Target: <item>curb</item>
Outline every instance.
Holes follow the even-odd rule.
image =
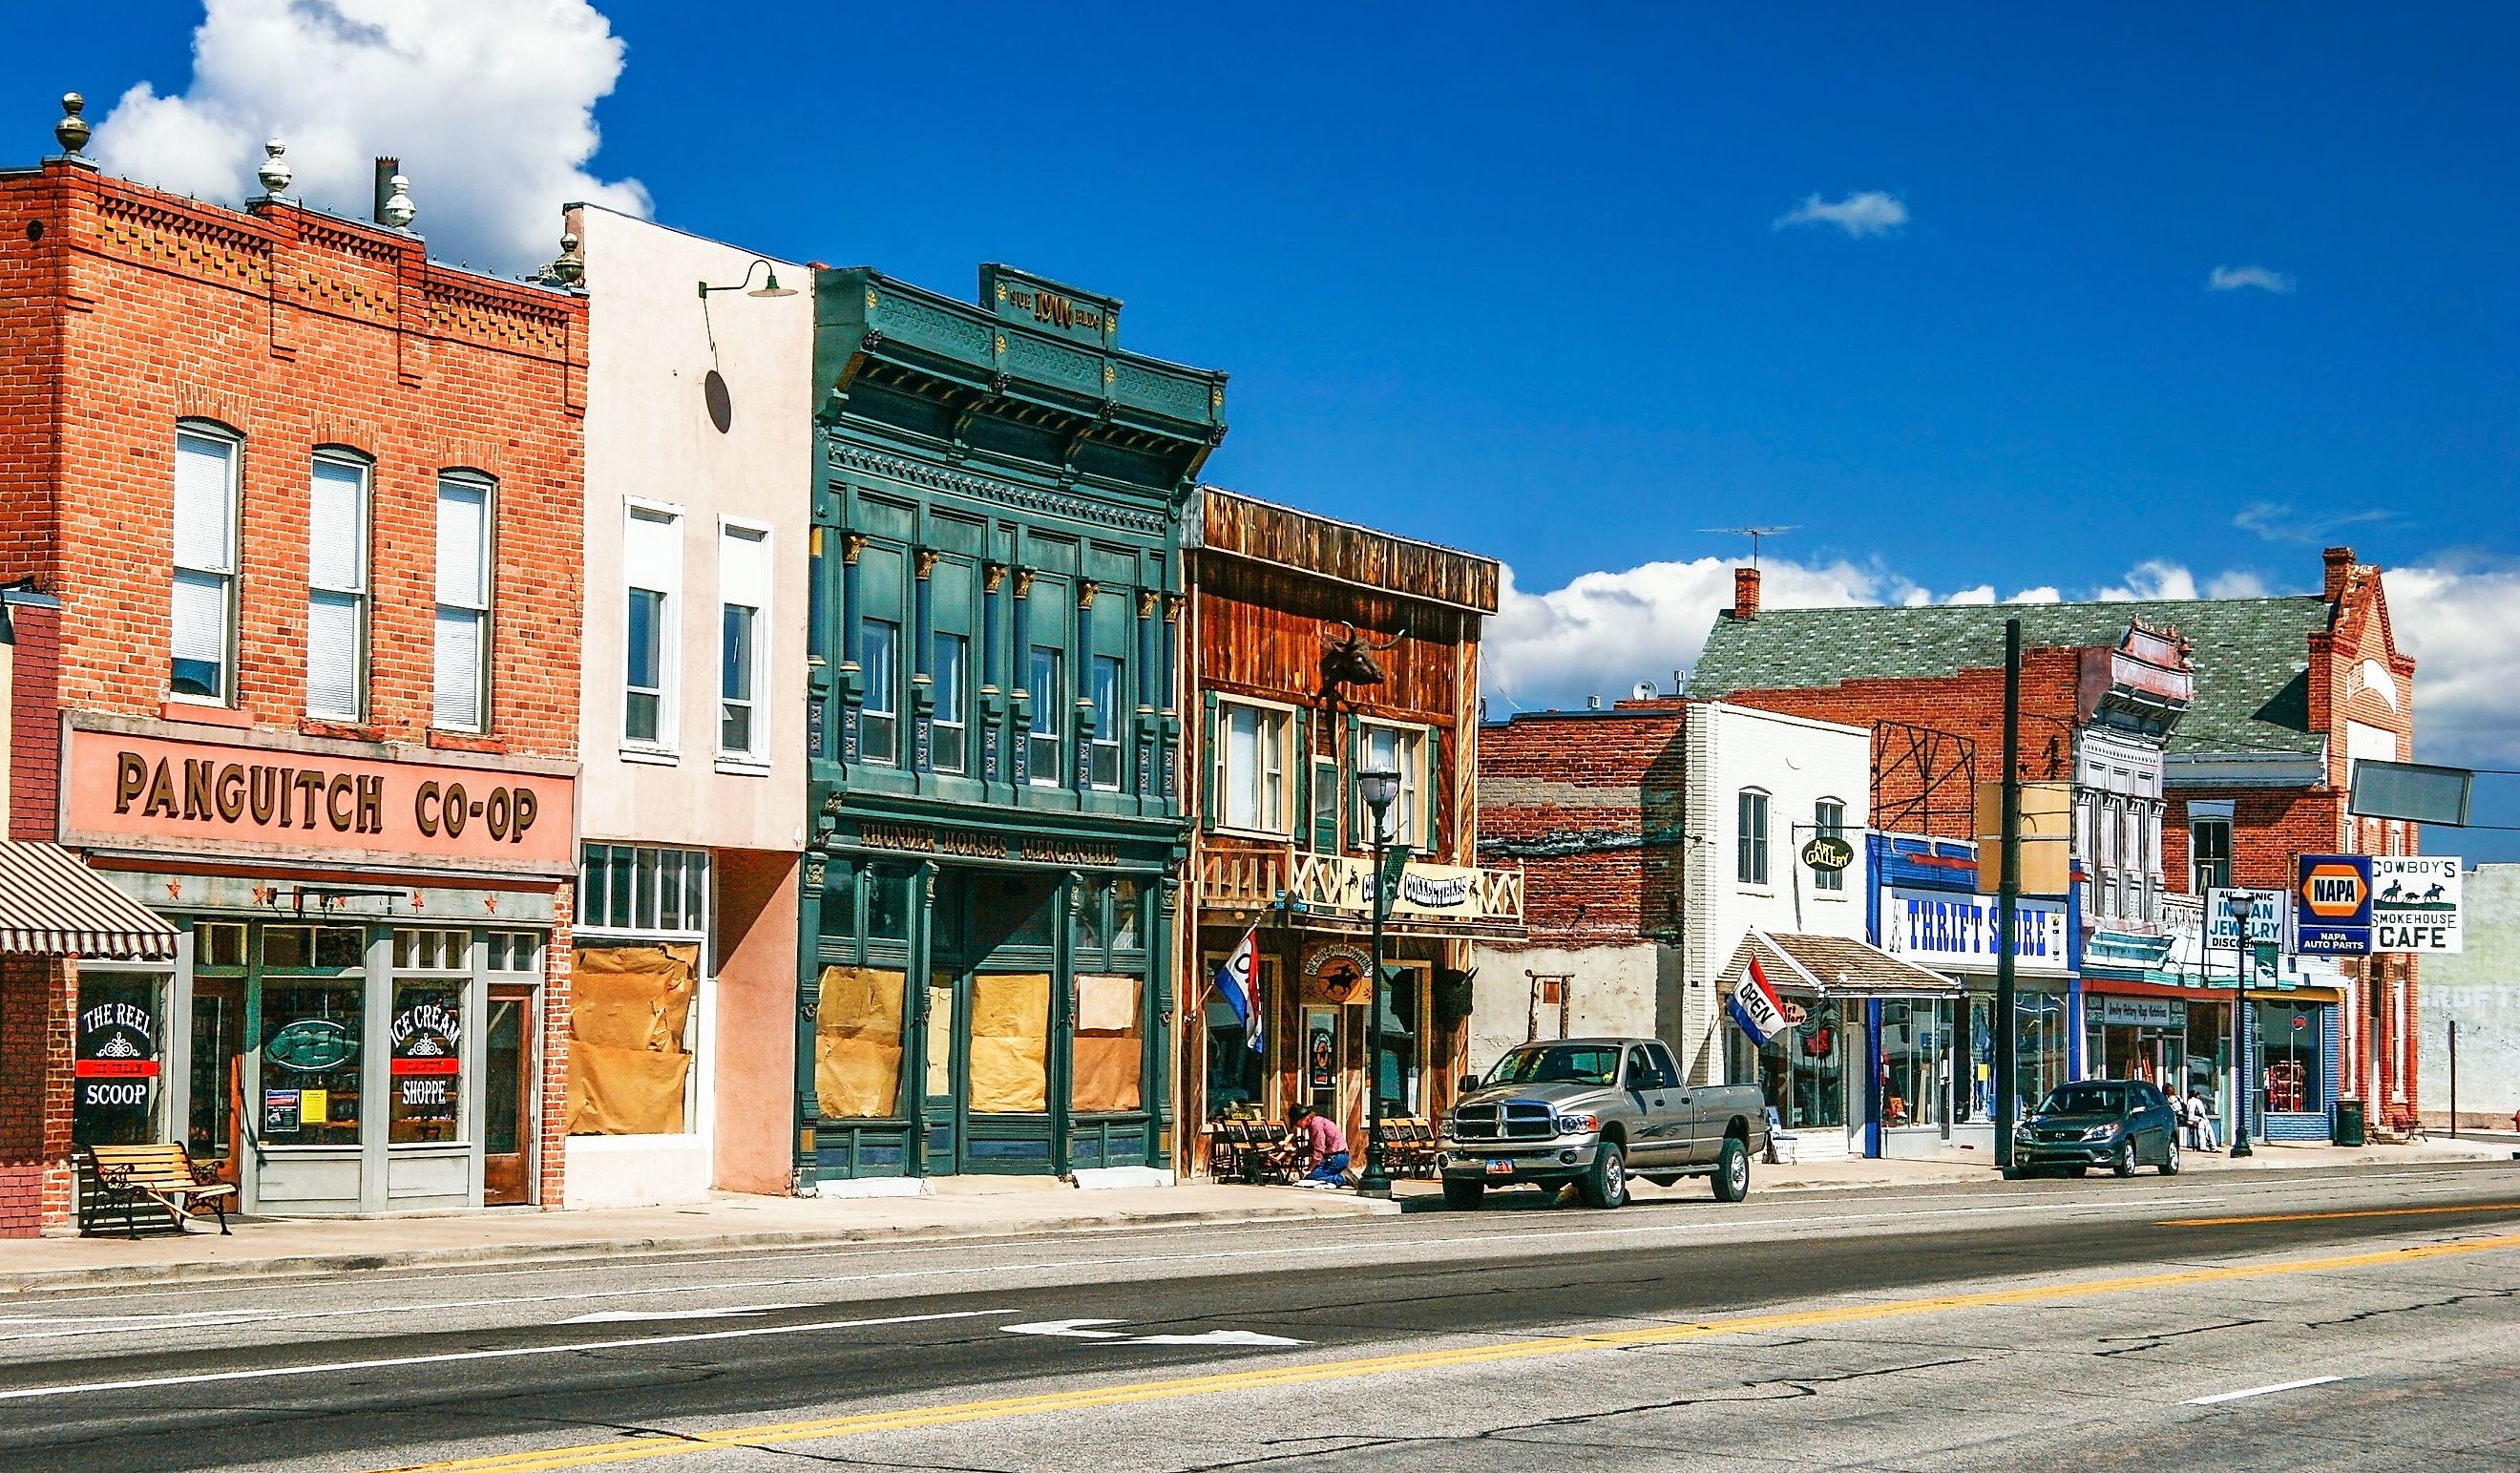
[[[210,1279],[272,1278],[460,1265],[473,1267],[580,1263],[626,1257],[658,1258],[732,1250],[845,1245],[877,1241],[938,1243],[1068,1236],[1147,1228],[1365,1219],[1398,1215],[1397,1205],[1374,1203],[1360,1211],[1326,1212],[1285,1206],[1229,1210],[1127,1211],[1067,1217],[1037,1224],[878,1226],[699,1234],[691,1236],[566,1240],[548,1244],[506,1243],[377,1253],[295,1255],[276,1258],[45,1270],[0,1274],[0,1295],[37,1293],[65,1289],[198,1282]]]

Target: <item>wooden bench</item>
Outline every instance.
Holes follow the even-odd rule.
[[[183,1144],[169,1142],[127,1145],[94,1145],[81,1148],[88,1170],[81,1200],[80,1232],[90,1233],[100,1220],[118,1211],[121,1225],[134,1239],[139,1235],[139,1216],[144,1206],[153,1204],[166,1214],[178,1232],[189,1231],[188,1224],[204,1204],[215,1214],[221,1234],[230,1233],[225,1214],[226,1202],[237,1194],[236,1186],[217,1178],[210,1170],[193,1164]]]

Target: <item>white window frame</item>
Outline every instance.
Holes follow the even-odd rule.
[[[443,505],[449,485],[480,491],[482,502],[478,592],[472,602],[447,602],[443,576],[443,548],[434,548],[432,656],[434,661],[435,629],[451,612],[468,613],[477,621],[474,706],[470,722],[444,721],[433,664],[430,726],[437,730],[476,734],[490,730],[496,589],[496,528],[499,499],[499,484],[486,474],[452,468],[437,471],[432,506],[436,512],[435,528],[444,526]]]
[[[344,447],[319,447],[310,459],[308,520],[308,636],[305,710],[311,718],[358,723],[367,719],[370,692],[370,623],[373,605],[372,558],[374,514],[374,463],[367,455]],[[352,534],[356,555],[356,571],[344,587],[316,582],[314,478],[319,465],[357,471],[356,522]],[[314,609],[327,599],[349,602],[355,628],[352,643],[352,696],[349,709],[318,709],[315,693]]]
[[[169,635],[166,671],[167,699],[174,702],[223,708],[235,707],[238,700],[238,634],[241,570],[241,514],[244,437],[236,431],[211,423],[186,420],[175,423],[177,466],[181,466],[181,441],[188,437],[223,447],[227,466],[224,513],[224,566],[191,565],[184,563],[178,518],[170,514]],[[174,689],[174,625],[180,617],[174,608],[175,589],[189,576],[195,580],[216,580],[222,596],[218,692],[214,695],[180,692]],[[170,469],[169,488],[171,508],[179,495]]]
[[[1087,688],[1080,692],[1093,712],[1094,729],[1089,738],[1087,769],[1089,776],[1088,786],[1097,791],[1120,792],[1126,781],[1124,724],[1132,707],[1127,697],[1127,663],[1123,657],[1091,651],[1086,657]],[[1106,663],[1112,674],[1112,697],[1108,712],[1100,709],[1093,696]],[[1107,752],[1113,777],[1107,783],[1093,776],[1095,768]]]
[[[680,504],[625,497],[622,517],[622,649],[620,670],[623,687],[619,707],[621,749],[625,756],[652,761],[678,757],[682,725],[679,718],[680,633],[685,590],[685,548],[688,530],[685,510]],[[629,680],[634,603],[641,592],[654,597],[660,603],[653,629],[657,645],[654,688],[633,687]],[[656,565],[644,565],[637,553],[642,522],[666,528],[671,556]],[[654,736],[645,737],[632,735],[630,705],[634,696],[653,696],[656,709]]]
[[[1062,695],[1067,674],[1067,653],[1059,645],[1035,643],[1025,653],[1024,679],[1031,703],[1028,725],[1021,735],[1027,745],[1027,782],[1033,787],[1065,787],[1068,778],[1065,768],[1067,747]],[[1053,655],[1053,683],[1063,690],[1046,692],[1032,688],[1034,667],[1033,655],[1037,652]],[[1042,743],[1050,745],[1053,755],[1048,765],[1037,761]]]
[[[1210,766],[1211,780],[1216,783],[1218,827],[1230,831],[1288,839],[1293,834],[1292,784],[1287,770],[1296,708],[1286,704],[1220,694],[1217,699],[1216,747]],[[1274,749],[1274,762],[1264,753],[1254,774],[1253,806],[1260,823],[1248,826],[1233,822],[1236,778],[1232,770],[1230,725],[1237,710],[1253,713],[1256,752],[1264,745]],[[1266,811],[1269,807],[1267,782],[1274,768],[1278,795],[1274,814]]]
[[[860,644],[866,687],[865,699],[860,711],[861,735],[861,761],[869,765],[908,769],[913,754],[908,750],[903,697],[906,687],[901,672],[906,635],[903,621],[860,615]],[[878,720],[886,725],[887,739],[885,755],[874,756],[873,743],[865,737]],[[878,626],[889,632],[891,648],[888,655],[879,659],[870,647],[874,642],[868,637]],[[879,706],[875,701],[879,691],[885,693],[888,704]]]
[[[1424,853],[1427,847],[1425,812],[1421,806],[1427,789],[1427,726],[1368,719],[1360,723],[1358,761],[1360,774],[1373,768],[1372,742],[1375,732],[1394,734],[1394,768],[1399,777],[1399,791],[1388,813],[1386,830],[1393,845],[1408,844]],[[1373,835],[1367,833],[1364,848],[1371,849]],[[1370,825],[1370,810],[1365,816]]]
[[[775,558],[774,529],[767,524],[721,515],[719,519],[719,608],[718,631],[719,667],[718,752],[722,760],[744,765],[764,764],[768,761],[766,683],[771,666],[766,646],[772,631],[771,604]],[[749,694],[739,702],[726,692],[725,618],[729,608],[749,609],[751,627],[749,669],[745,672]],[[749,744],[741,748],[728,746],[724,738],[728,709],[740,705],[748,711]],[[731,578],[728,569],[757,558],[755,577]],[[756,583],[758,587],[739,588],[737,582]]]
[[[1735,833],[1735,884],[1765,891],[1773,886],[1773,871],[1771,834],[1774,819],[1774,794],[1753,784],[1736,790],[1734,822]],[[1754,833],[1746,821],[1750,798],[1758,799],[1758,825]]]
[[[930,750],[932,771],[951,776],[968,776],[970,764],[968,706],[970,695],[971,636],[956,631],[932,631],[930,637],[937,654],[931,676],[934,698]],[[950,731],[956,736],[957,760],[950,766],[940,759],[944,734]],[[960,657],[955,663],[951,690],[945,679],[947,662],[942,655],[950,644],[960,646]]]

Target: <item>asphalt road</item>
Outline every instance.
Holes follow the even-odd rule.
[[[2442,1473],[2520,1468],[2520,1164],[2328,1173],[2276,1172],[1772,1195],[1726,1207],[1686,1188],[1610,1215],[1502,1197],[1488,1210],[1343,1223],[1087,1233],[1025,1241],[678,1255],[476,1272],[393,1272],[23,1296],[0,1306],[0,1466],[8,1469],[394,1468],[449,1462],[475,1473],[654,1462],[693,1473],[794,1464],[1001,1469],[1755,1467],[2411,1467]]]

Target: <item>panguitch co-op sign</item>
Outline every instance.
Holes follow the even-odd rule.
[[[64,841],[77,844],[204,850],[258,849],[294,855],[327,854],[346,859],[425,857],[488,869],[565,873],[573,870],[573,781],[567,777],[486,768],[338,757],[320,752],[75,730],[70,735]]]

